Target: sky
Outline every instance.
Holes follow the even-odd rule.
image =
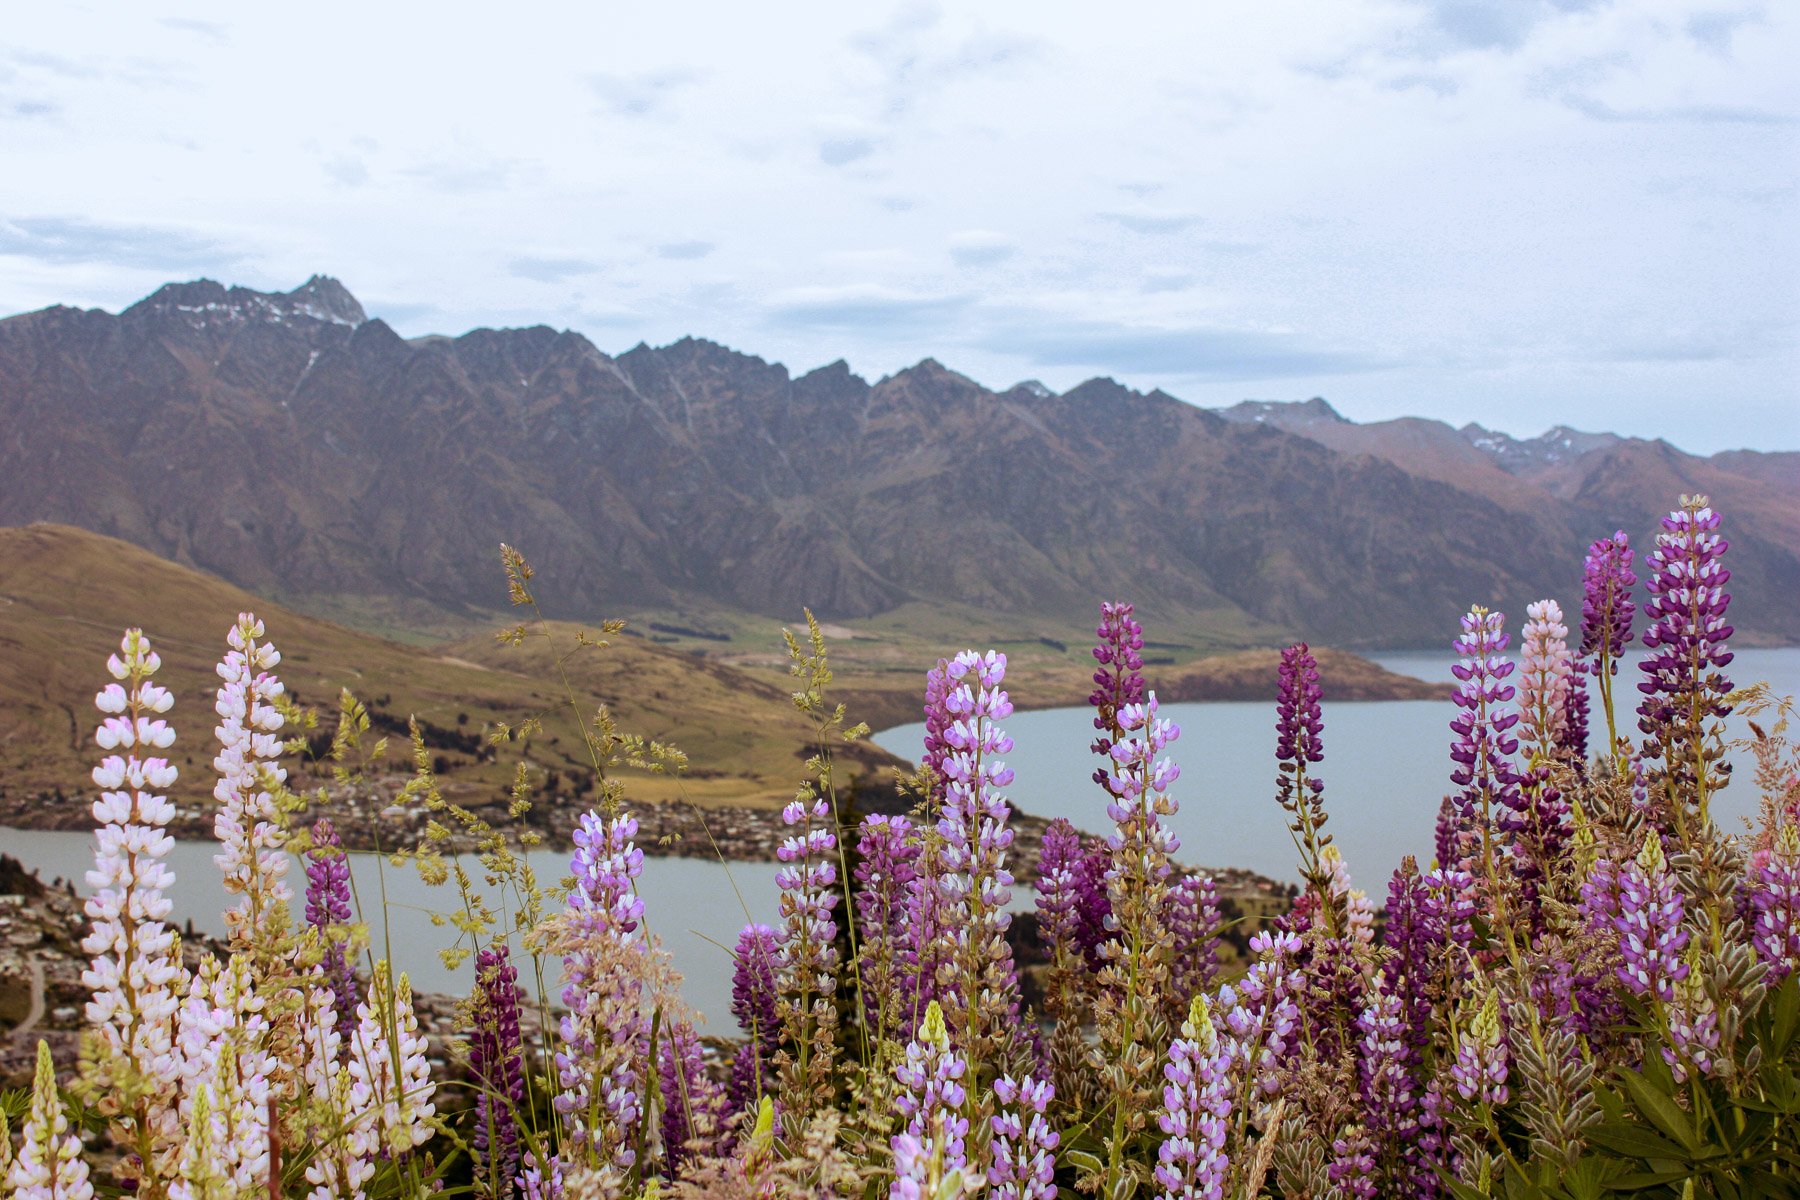
[[[163,6],[134,3],[29,5],[11,14],[0,50],[0,314],[64,303],[118,310],[166,281],[204,276],[272,291],[329,273],[404,335],[540,323],[580,330],[609,353],[695,334],[805,371],[840,358],[873,379],[931,357],[994,388],[1034,378],[1060,391],[1097,374],[1206,405],[1322,395],[1356,421],[1418,414],[1530,436],[1556,423],[1665,438],[1691,450],[1800,448],[1800,4],[1675,0],[1365,0],[916,4],[356,4]]]

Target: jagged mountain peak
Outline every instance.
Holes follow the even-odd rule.
[[[342,283],[329,276],[315,275],[290,292],[263,292],[240,286],[228,287],[210,278],[167,284],[121,313],[123,318],[169,317],[180,316],[197,323],[264,321],[283,322],[301,318],[355,328],[368,321],[362,306]]]
[[[1292,430],[1323,423],[1348,424],[1348,420],[1321,396],[1299,401],[1281,401],[1248,399],[1226,408],[1214,410],[1228,421],[1239,423],[1274,424],[1282,428]]]

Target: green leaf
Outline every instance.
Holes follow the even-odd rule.
[[[1587,1132],[1588,1139],[1598,1145],[1622,1154],[1645,1159],[1684,1160],[1688,1157],[1681,1146],[1642,1126],[1615,1122],[1609,1122],[1589,1128]]]
[[[1629,1070],[1619,1072],[1619,1078],[1642,1114],[1659,1129],[1682,1145],[1691,1154],[1699,1148],[1699,1141],[1688,1115],[1678,1106],[1670,1095],[1654,1086],[1644,1075]]]
[[[1775,993],[1772,1009],[1772,1029],[1767,1054],[1774,1059],[1782,1058],[1800,1026],[1800,974],[1787,978]]]
[[[1633,1173],[1621,1176],[1609,1181],[1606,1186],[1610,1191],[1640,1191],[1655,1187],[1661,1187],[1674,1182],[1687,1180],[1693,1177],[1689,1170],[1683,1168],[1669,1171]]]
[[[1098,1155],[1088,1151],[1076,1149],[1072,1149],[1063,1153],[1061,1157],[1064,1162],[1082,1172],[1100,1173],[1104,1168],[1104,1162]]]

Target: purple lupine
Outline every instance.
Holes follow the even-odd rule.
[[[1080,877],[1085,861],[1080,834],[1066,818],[1056,818],[1047,825],[1041,840],[1036,895],[1039,937],[1048,953],[1054,977],[1050,989],[1050,1003],[1060,1007],[1067,998],[1064,993],[1084,959],[1078,940],[1080,920]]]
[[[1506,1104],[1509,1096],[1508,1084],[1509,1058],[1496,994],[1489,992],[1475,1018],[1457,1040],[1455,1061],[1450,1065],[1448,1074],[1459,1095],[1466,1101],[1497,1106]]]
[[[1092,745],[1093,752],[1104,760],[1109,758],[1114,744],[1121,735],[1119,713],[1125,706],[1142,702],[1146,691],[1142,671],[1143,630],[1133,618],[1133,605],[1123,603],[1102,603],[1101,622],[1095,631],[1100,643],[1091,651],[1099,664],[1092,678],[1096,686],[1088,701],[1097,710],[1092,722],[1100,735]],[[1093,773],[1095,782],[1112,792],[1111,773],[1104,766]]]
[[[1637,859],[1616,869],[1616,907],[1607,915],[1618,938],[1621,958],[1619,977],[1635,995],[1651,994],[1666,1004],[1674,1000],[1674,985],[1687,976],[1689,968],[1680,956],[1690,937],[1684,926],[1685,900],[1667,866],[1658,834],[1651,830]],[[1600,903],[1593,904],[1592,911],[1605,912]]]
[[[1164,1136],[1154,1174],[1161,1200],[1220,1200],[1224,1196],[1228,1166],[1226,1121],[1232,1110],[1231,1077],[1232,1053],[1215,1028],[1204,997],[1196,995],[1191,1002],[1187,1019],[1169,1049],[1169,1060],[1164,1067],[1163,1105],[1157,1123]]]
[[[1730,764],[1723,757],[1721,720],[1732,710],[1726,701],[1733,686],[1722,670],[1734,659],[1726,644],[1733,631],[1724,621],[1731,596],[1723,590],[1731,575],[1721,559],[1730,544],[1717,533],[1721,519],[1702,497],[1684,497],[1683,507],[1664,519],[1655,549],[1649,555],[1644,645],[1649,654],[1639,665],[1646,678],[1640,681],[1639,729],[1647,736],[1642,750],[1646,760],[1662,760],[1662,775],[1669,785],[1694,789],[1693,805],[1703,822],[1706,818],[1709,794],[1729,782]],[[1670,795],[1678,823],[1686,817],[1679,802]]]
[[[662,1106],[663,1172],[666,1179],[673,1181],[683,1163],[697,1153],[704,1155],[716,1152],[725,1096],[708,1071],[698,1035],[690,1021],[678,1020],[664,1030],[659,1046],[658,1061]]]
[[[1005,863],[1014,835],[1009,825],[1010,807],[1001,790],[1011,784],[1015,775],[1000,757],[1014,745],[998,724],[1013,713],[1009,697],[1001,687],[1006,671],[1005,654],[964,651],[945,669],[953,687],[944,704],[956,719],[943,735],[950,751],[944,759],[945,793],[937,828],[942,844],[941,873],[935,882],[944,899],[946,923],[940,935],[948,939],[960,1002],[951,1008],[957,1043],[972,1064],[988,1063],[1019,1007],[1018,983],[1007,932],[1012,917],[1007,910],[1013,878]]]
[[[1461,619],[1462,634],[1453,645],[1462,659],[1451,668],[1459,684],[1453,700],[1459,710],[1450,723],[1456,738],[1451,747],[1452,782],[1463,790],[1454,798],[1462,853],[1453,865],[1472,872],[1478,867],[1486,874],[1493,870],[1493,836],[1496,830],[1512,823],[1521,804],[1517,776],[1510,759],[1519,746],[1511,731],[1518,721],[1518,714],[1501,711],[1499,707],[1513,700],[1516,688],[1504,681],[1514,672],[1514,664],[1503,655],[1510,639],[1503,629],[1505,615],[1477,606]]]
[[[907,1044],[904,1058],[894,1069],[899,1088],[894,1105],[906,1125],[893,1140],[896,1179],[890,1191],[890,1200],[935,1200],[939,1183],[954,1172],[968,1173],[965,1144],[970,1125],[963,1113],[967,1098],[963,1080],[968,1068],[965,1058],[952,1050],[941,1007],[935,1000],[929,1003],[916,1037]]]
[[[1315,898],[1315,907],[1327,933],[1335,937],[1343,932],[1341,915],[1331,900],[1320,855],[1332,838],[1321,831],[1328,818],[1322,799],[1323,781],[1309,772],[1323,758],[1321,701],[1322,693],[1316,661],[1305,642],[1284,648],[1278,669],[1276,757],[1279,765],[1276,785],[1278,802],[1289,815],[1289,825],[1302,854],[1301,872]]]
[[[1749,873],[1748,903],[1752,946],[1759,959],[1766,964],[1771,982],[1778,983],[1800,968],[1800,830],[1791,819],[1783,822],[1770,848],[1753,856]]]
[[[1302,948],[1300,938],[1292,933],[1263,931],[1252,936],[1248,946],[1257,959],[1236,985],[1221,987],[1217,1005],[1242,1095],[1258,1097],[1272,1096],[1279,1087],[1278,1071],[1296,1044],[1295,1037],[1300,1017],[1295,997],[1304,983],[1294,963]]]
[[[908,897],[916,879],[919,850],[909,818],[902,816],[873,815],[864,820],[858,841],[854,896],[861,944],[859,970],[865,1006],[865,1021],[884,1038],[900,1029],[904,1014],[911,1009],[915,982],[905,967],[905,953],[914,932],[905,921]]]
[[[781,1072],[781,1100],[803,1126],[811,1113],[826,1100],[836,1055],[837,926],[831,912],[838,900],[836,868],[832,856],[836,843],[827,802],[821,797],[791,800],[783,809],[783,821],[793,832],[778,846],[781,929],[776,957],[778,999],[785,1063]]]
[[[1175,951],[1172,966],[1171,993],[1176,996],[1191,996],[1211,990],[1218,968],[1218,937],[1222,922],[1215,883],[1211,876],[1183,875],[1170,889],[1168,900],[1169,912],[1166,923]]]
[[[991,1200],[1052,1200],[1056,1197],[1054,1152],[1061,1137],[1051,1126],[1046,1112],[1054,1096],[1054,1086],[1047,1080],[1039,1080],[1029,1075],[1018,1081],[1005,1075],[995,1081],[993,1092],[1001,1110],[990,1118],[992,1162],[988,1174]]]
[[[781,1030],[778,1014],[775,965],[778,948],[778,933],[768,925],[753,922],[741,931],[735,948],[731,1010],[746,1040],[734,1059],[729,1094],[730,1110],[737,1113],[754,1106],[758,1097],[773,1091],[774,1056],[780,1042]]]
[[[925,727],[921,765],[930,768],[934,778],[935,789],[933,799],[941,799],[944,780],[943,766],[950,749],[944,736],[955,723],[955,717],[948,707],[947,700],[953,688],[949,673],[949,660],[939,660],[938,664],[927,672],[923,709]]]
[[[561,920],[567,929],[562,1000],[568,1010],[559,1023],[563,1048],[554,1056],[561,1090],[553,1103],[567,1126],[566,1146],[601,1172],[605,1179],[619,1184],[637,1165],[638,1126],[645,1107],[641,1090],[649,1033],[642,1002],[648,946],[642,926],[644,907],[634,888],[644,860],[634,840],[639,824],[627,814],[607,819],[591,810],[582,816],[572,836],[576,847],[571,864],[575,882]]]
[[[1373,1200],[1378,1195],[1374,1145],[1367,1129],[1357,1126],[1346,1130],[1332,1142],[1332,1157],[1328,1167],[1328,1179],[1336,1186],[1338,1195],[1349,1200]]]
[[[344,939],[330,937],[330,928],[346,926],[353,917],[348,859],[341,847],[340,838],[330,820],[322,819],[313,825],[306,869],[305,920],[325,940],[321,968],[332,991],[339,1030],[354,1028],[357,1021],[356,1010],[361,998],[356,972]]]
[[[1690,967],[1689,976],[1676,985],[1674,1002],[1665,1007],[1670,1044],[1660,1050],[1677,1083],[1685,1082],[1693,1070],[1704,1076],[1711,1076],[1718,1067],[1717,1053],[1721,1039],[1718,1012]]]
[[[473,1190],[483,1200],[507,1200],[515,1194],[521,1159],[517,1115],[526,1104],[519,1019],[520,1003],[516,968],[511,964],[509,946],[496,942],[480,950],[476,960],[477,975],[470,1043],[470,1067],[477,1091],[473,1140]]]
[[[1388,1160],[1389,1173],[1395,1184],[1405,1181],[1413,1195],[1434,1195],[1436,1186],[1425,1183],[1416,1147],[1419,1131],[1417,1062],[1413,1043],[1417,1037],[1408,1009],[1421,987],[1408,997],[1396,988],[1370,988],[1356,1023],[1359,1037],[1357,1052],[1359,1095],[1372,1169],[1376,1156]],[[1420,997],[1429,1017],[1430,1000]],[[1409,981],[1421,976],[1399,976]]]
[[[1590,701],[1585,679],[1590,675],[1589,664],[1578,659],[1571,663],[1571,685],[1567,694],[1562,730],[1559,738],[1558,747],[1566,759],[1571,762],[1579,773],[1585,774],[1589,747]]]
[[[1630,590],[1638,581],[1632,569],[1633,554],[1625,531],[1618,531],[1614,536],[1593,542],[1585,558],[1580,657],[1593,660],[1591,668],[1598,681],[1609,736],[1608,757],[1617,757],[1618,741],[1612,689],[1624,648],[1633,638],[1634,607]]]

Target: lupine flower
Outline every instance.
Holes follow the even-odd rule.
[[[1475,1018],[1457,1041],[1455,1062],[1449,1067],[1449,1075],[1459,1095],[1466,1101],[1498,1106],[1506,1104],[1509,1094],[1507,1085],[1509,1060],[1501,1023],[1497,996],[1489,991]]]
[[[1316,661],[1305,642],[1284,648],[1278,670],[1277,727],[1277,761],[1283,765],[1277,779],[1277,799],[1292,816],[1295,832],[1315,831],[1324,824],[1326,817],[1320,798],[1323,782],[1310,776],[1311,766],[1323,758],[1321,701],[1322,695]]]
[[[992,1163],[988,1173],[991,1200],[1054,1200],[1058,1192],[1054,1184],[1054,1154],[1061,1137],[1050,1125],[1046,1112],[1054,1096],[1054,1086],[1047,1080],[1039,1080],[1028,1075],[1019,1081],[1005,1075],[994,1083],[994,1096],[1001,1110],[990,1118]]]
[[[1267,1097],[1277,1090],[1279,1069],[1292,1049],[1301,1014],[1295,999],[1303,981],[1292,963],[1301,950],[1301,939],[1293,933],[1263,930],[1252,936],[1248,947],[1257,959],[1235,987],[1228,985],[1220,990],[1217,1008],[1224,1035],[1229,1042],[1234,1071],[1244,1092],[1251,1097]]]
[[[1611,916],[1623,961],[1618,971],[1622,980],[1635,995],[1651,994],[1666,1004],[1674,999],[1674,984],[1686,977],[1689,968],[1680,955],[1690,937],[1684,926],[1685,900],[1666,864],[1659,836],[1652,829],[1635,863],[1626,864],[1617,871],[1617,910]]]
[[[1010,808],[1001,790],[1011,784],[1015,775],[1000,757],[1011,751],[1012,741],[997,724],[1012,714],[1010,699],[1001,687],[1007,666],[1004,654],[963,651],[947,664],[946,673],[953,686],[944,704],[956,720],[943,734],[949,751],[942,763],[946,781],[943,808],[936,827],[942,842],[942,873],[936,881],[944,899],[946,924],[939,935],[949,938],[960,996],[952,1010],[958,1045],[973,1063],[991,1062],[1019,1007],[1017,978],[1006,933],[1012,918],[1007,910],[1013,878],[1005,862],[1014,835],[1008,824]]]
[[[717,1149],[715,1143],[722,1121],[725,1096],[708,1072],[699,1038],[690,1021],[679,1019],[666,1028],[659,1045],[659,1076],[662,1092],[662,1135],[665,1154],[664,1177],[673,1181],[681,1165],[696,1153],[708,1154]]]
[[[591,810],[583,815],[573,836],[576,847],[571,864],[576,883],[561,917],[565,984],[561,996],[568,1010],[559,1023],[563,1048],[555,1057],[561,1090],[554,1103],[565,1122],[571,1151],[604,1170],[609,1187],[619,1186],[636,1165],[637,1130],[644,1110],[643,1083],[650,1031],[642,1009],[647,942],[642,927],[643,903],[633,889],[644,859],[634,842],[638,822],[625,813],[607,820]]]
[[[730,1109],[740,1112],[752,1105],[758,1096],[770,1093],[774,1080],[774,1057],[781,1038],[775,971],[779,935],[772,927],[754,922],[741,930],[735,950],[731,1010],[746,1038],[733,1063],[730,1093]]]
[[[829,825],[830,811],[824,798],[791,800],[783,809],[783,821],[793,832],[778,846],[781,929],[777,952],[778,1009],[784,1040],[777,1057],[783,1103],[803,1129],[810,1114],[827,1099],[836,1051],[837,926],[830,913],[838,901],[836,868],[831,858],[837,839]]]
[[[1077,939],[1079,920],[1079,872],[1084,860],[1081,835],[1066,818],[1056,818],[1047,825],[1041,840],[1036,895],[1039,934],[1050,954],[1052,963],[1066,970],[1080,957]]]
[[[1633,553],[1624,530],[1596,541],[1590,547],[1585,560],[1580,658],[1591,661],[1591,670],[1598,680],[1609,739],[1607,753],[1616,759],[1619,747],[1612,690],[1624,648],[1633,638],[1633,618],[1635,610],[1630,591],[1638,581],[1632,569]]]
[[[1791,819],[1783,821],[1768,852],[1752,860],[1749,883],[1750,942],[1759,959],[1767,965],[1771,982],[1778,983],[1800,968],[1800,829]]]
[[[1662,761],[1662,773],[1672,786],[1683,783],[1696,789],[1695,806],[1704,820],[1708,793],[1727,784],[1731,765],[1723,760],[1722,731],[1717,722],[1731,711],[1726,701],[1733,687],[1722,671],[1734,658],[1726,646],[1733,631],[1724,621],[1731,596],[1722,589],[1731,577],[1721,558],[1730,544],[1717,533],[1721,520],[1702,497],[1690,497],[1666,519],[1650,557],[1644,645],[1649,654],[1640,665],[1646,677],[1640,684],[1639,728],[1645,735],[1644,758]]]
[[[895,1101],[899,1115],[905,1120],[904,1131],[892,1138],[896,1178],[890,1190],[890,1200],[940,1200],[945,1194],[937,1189],[954,1174],[969,1175],[964,1143],[970,1126],[962,1111],[967,1099],[963,1079],[967,1071],[966,1059],[952,1050],[941,1007],[933,1000],[928,1006],[917,1036],[907,1044],[903,1061],[894,1070],[900,1089]]]
[[[1571,676],[1558,748],[1566,759],[1572,762],[1578,771],[1585,772],[1589,741],[1590,701],[1585,681],[1590,672],[1589,664],[1577,658],[1571,664]]]
[[[872,815],[863,822],[854,874],[857,886],[854,892],[861,957],[859,968],[868,1025],[884,1036],[900,1031],[905,1014],[910,1011],[916,982],[907,968],[906,952],[913,932],[905,920],[909,895],[916,879],[919,848],[908,817]]]
[[[313,825],[306,869],[305,920],[324,940],[324,952],[321,966],[335,994],[340,1027],[347,1027],[354,1022],[360,993],[355,967],[350,958],[346,939],[332,935],[332,930],[347,925],[353,918],[349,862],[342,849],[340,838],[330,820],[321,819]]]
[[[1340,1196],[1357,1200],[1373,1200],[1378,1195],[1374,1146],[1367,1129],[1361,1126],[1352,1126],[1332,1142],[1332,1159],[1328,1166],[1328,1178],[1337,1188]]]
[[[1517,775],[1510,761],[1519,744],[1510,731],[1518,722],[1518,714],[1502,712],[1499,707],[1513,700],[1516,688],[1504,682],[1513,672],[1514,664],[1503,656],[1509,640],[1503,629],[1505,615],[1477,606],[1461,619],[1463,633],[1454,644],[1461,660],[1451,668],[1459,684],[1453,700],[1459,710],[1450,725],[1457,738],[1451,748],[1452,782],[1462,789],[1455,799],[1459,841],[1458,862],[1443,862],[1472,872],[1478,866],[1492,868],[1492,840],[1495,829],[1521,807]]]
[[[93,960],[81,979],[94,994],[85,1011],[110,1061],[93,1064],[93,1081],[104,1089],[118,1085],[116,1067],[128,1064],[148,1087],[148,1104],[130,1118],[137,1132],[156,1119],[151,1110],[165,1108],[167,1092],[179,1073],[173,1050],[175,1014],[187,983],[174,930],[166,921],[173,906],[166,894],[175,876],[163,860],[174,844],[165,829],[175,810],[161,792],[174,782],[177,769],[155,753],[173,744],[174,733],[160,716],[172,707],[173,695],[150,680],[161,662],[140,630],[128,630],[107,668],[116,680],[96,696],[96,706],[107,715],[96,737],[104,749],[126,751],[107,755],[92,775],[102,792],[92,809],[97,824],[95,866],[86,876],[93,893],[84,908],[93,925],[81,945]]]
[[[195,1121],[193,1105],[200,1094],[208,1095],[212,1120],[213,1167],[232,1190],[243,1191],[265,1189],[268,1172],[268,1107],[272,1079],[279,1066],[269,1050],[270,1026],[264,998],[256,990],[253,961],[249,951],[235,951],[225,961],[203,958],[178,1013],[176,1047],[181,1066],[179,1123],[159,1131],[166,1145],[179,1148]]]
[[[380,963],[372,976],[369,998],[358,1008],[359,1024],[351,1046],[347,1068],[352,1084],[351,1110],[373,1125],[381,1150],[392,1157],[403,1154],[429,1139],[435,1109],[426,1042],[419,1030],[408,977],[403,972],[395,985],[385,963]]]
[[[92,1200],[94,1192],[79,1136],[72,1130],[56,1084],[54,1067],[47,1043],[39,1041],[31,1105],[22,1132],[23,1138],[7,1179],[8,1191],[18,1200]]]
[[[1231,1111],[1230,1069],[1231,1054],[1218,1037],[1203,997],[1195,996],[1179,1037],[1171,1043],[1158,1125],[1165,1138],[1159,1148],[1155,1176],[1162,1200],[1219,1200],[1223,1197],[1228,1167],[1226,1151],[1226,1119]]]
[[[1685,1082],[1692,1070],[1708,1076],[1714,1073],[1718,1064],[1716,1057],[1721,1038],[1717,1011],[1706,991],[1699,983],[1696,961],[1689,961],[1686,977],[1675,985],[1673,1002],[1665,1007],[1670,1045],[1663,1047],[1661,1052],[1677,1082]]]
[[[1519,706],[1523,717],[1521,730],[1535,762],[1551,762],[1563,738],[1572,683],[1572,657],[1567,644],[1568,633],[1559,604],[1547,598],[1527,605],[1527,620],[1522,633]]]
[[[1218,969],[1218,937],[1222,922],[1214,879],[1186,874],[1172,886],[1169,893],[1169,912],[1166,923],[1174,946],[1170,994],[1193,996],[1210,990]]]
[[[225,914],[234,941],[247,947],[268,944],[276,907],[292,897],[284,879],[286,873],[285,834],[273,793],[286,779],[286,771],[275,763],[283,748],[278,734],[284,720],[272,703],[285,689],[271,672],[281,655],[263,639],[265,626],[251,614],[243,613],[227,636],[230,648],[216,670],[222,680],[215,707],[221,722],[215,730],[221,748],[213,764],[220,777],[213,793],[221,806],[215,818],[215,833],[223,849],[214,858],[224,875],[226,890],[244,899]]]
[[[1119,713],[1125,706],[1142,702],[1146,691],[1142,671],[1143,629],[1133,618],[1133,605],[1120,603],[1103,603],[1101,623],[1096,630],[1099,642],[1092,652],[1099,665],[1092,677],[1096,687],[1088,702],[1097,710],[1093,722],[1100,735],[1092,745],[1093,752],[1104,760],[1108,759],[1121,731]],[[1104,767],[1095,770],[1094,781],[1111,792],[1112,773]]]
[[[476,958],[476,987],[470,1043],[471,1074],[477,1089],[473,1138],[473,1180],[476,1194],[486,1200],[507,1200],[513,1195],[521,1157],[517,1115],[526,1105],[520,1026],[520,1002],[516,970],[510,962],[510,948],[504,943],[493,943],[481,949]]]

